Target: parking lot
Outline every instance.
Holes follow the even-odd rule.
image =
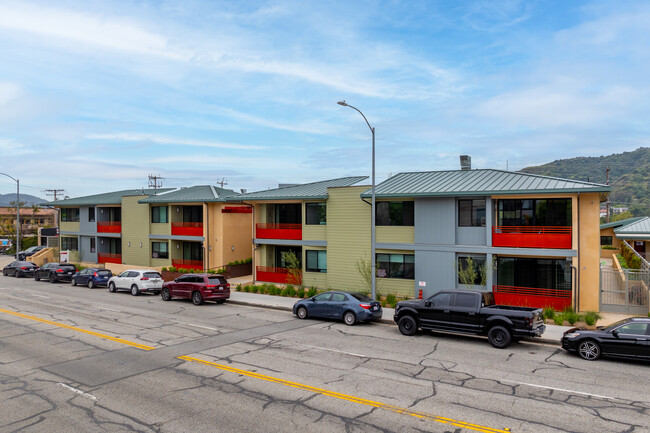
[[[493,349],[484,339],[426,333],[410,338],[402,336],[395,326],[375,323],[350,327],[338,322],[297,319],[288,312],[230,304],[194,306],[190,300],[162,301],[158,295],[131,296],[128,292],[109,293],[105,288],[73,287],[69,284],[0,277],[0,431],[328,431],[420,431],[453,432],[467,431],[602,432],[647,431],[650,427],[650,403],[646,383],[648,364],[604,360],[588,363],[562,351],[559,347],[532,343],[515,344],[504,350]]]

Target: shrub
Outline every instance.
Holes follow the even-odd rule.
[[[573,311],[568,312],[564,313],[564,317],[566,321],[567,321],[572,325],[573,325],[580,320],[580,315]]]
[[[552,320],[554,318],[555,314],[556,313],[554,308],[552,307],[544,307],[543,312],[543,318],[546,319]]]
[[[304,298],[306,293],[304,289],[305,288],[299,288],[297,291],[297,297],[302,298]]]
[[[242,261],[242,264],[245,264],[252,263],[252,257],[251,257],[249,258],[248,258]]]
[[[236,291],[237,291],[241,292],[242,290],[242,285],[240,284],[239,283],[236,287]]]
[[[307,296],[309,298],[315,296],[317,294],[317,290],[316,287],[313,286],[308,289],[306,297]]]
[[[556,325],[562,326],[564,322],[564,313],[557,313],[559,314],[555,314],[553,320]]]
[[[164,272],[168,271],[167,267],[162,267],[161,271]]]
[[[246,292],[250,292],[250,287],[251,286],[247,285],[243,287],[243,291]]]
[[[296,291],[293,285],[288,285],[282,292],[282,296],[289,297],[293,297],[296,295]]]
[[[263,285],[257,286],[260,294],[264,294],[268,291],[267,290],[266,284],[261,284]]]
[[[258,293],[259,289],[259,287],[255,285],[254,284],[251,288],[251,292],[254,293]]]
[[[390,308],[394,308],[396,305],[397,301],[396,299],[396,295],[392,294],[388,294],[386,297],[386,303],[392,307]]]
[[[274,285],[268,285],[268,294],[273,295],[278,295],[279,288]]]
[[[599,313],[591,311],[589,311],[585,314],[584,319],[586,324],[590,326],[594,326],[596,324],[597,320],[601,319],[602,317]]]
[[[177,272],[177,268],[173,266],[171,267],[169,267],[169,271],[172,272]]]

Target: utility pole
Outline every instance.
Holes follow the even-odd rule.
[[[151,173],[148,177],[149,182],[148,186],[153,189],[155,190],[162,187],[162,181],[164,178],[159,175],[151,175]]]
[[[216,183],[217,185],[218,183],[223,190],[224,185],[228,185],[228,184],[225,178],[224,179],[223,177],[221,181],[216,181]]]
[[[44,191],[47,196],[53,196],[54,200],[52,201],[57,201],[58,199],[58,197],[56,197],[66,191],[63,189],[46,189]]]
[[[609,223],[610,221],[610,194],[607,195],[606,208],[606,222]],[[606,169],[606,184],[610,186],[610,166],[608,165]]]

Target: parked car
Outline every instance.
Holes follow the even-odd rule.
[[[397,302],[395,311],[394,320],[398,325],[399,330],[403,335],[411,336],[415,334],[419,328],[430,330],[445,331],[481,335],[487,335],[489,343],[496,348],[504,348],[510,345],[513,340],[517,341],[525,337],[541,336],[545,329],[542,314],[542,309],[502,305],[495,305],[493,293],[458,290],[441,291],[424,300],[413,300]]]
[[[118,290],[129,290],[133,296],[137,296],[144,292],[148,292],[156,294],[160,294],[163,284],[163,280],[161,274],[155,270],[149,270],[135,269],[133,270],[126,270],[116,276],[112,276],[108,282],[108,287],[109,291],[114,293]]]
[[[3,276],[13,276],[18,277],[33,276],[34,272],[38,267],[37,265],[31,262],[27,261],[15,261],[3,267]]]
[[[305,319],[309,317],[328,318],[343,320],[345,324],[352,326],[361,321],[362,322],[372,321],[381,319],[383,313],[381,304],[361,293],[349,293],[334,291],[329,291],[317,295],[307,299],[297,301],[294,305],[293,312],[299,319]]]
[[[650,360],[650,318],[637,317],[622,320],[605,327],[601,326],[594,330],[588,330],[584,328],[573,328],[565,332],[561,340],[562,347],[569,352],[576,352],[581,358],[591,361],[599,359],[600,356],[644,360]]]
[[[33,246],[23,251],[18,252],[18,259],[24,261],[28,257],[29,257],[46,248],[45,246]]]
[[[52,262],[46,264],[34,271],[34,279],[37,281],[44,279],[48,280],[53,283],[64,281],[70,281],[77,270],[73,264]]]
[[[226,280],[224,276],[216,274],[187,274],[179,277],[173,281],[165,282],[162,287],[161,296],[164,301],[169,301],[173,298],[191,299],[195,305],[200,305],[205,301],[209,301],[214,300],[218,304],[224,303],[230,296],[230,285]]]
[[[109,280],[113,275],[111,271],[103,268],[86,268],[74,274],[71,279],[71,285],[75,286],[78,285],[86,285],[91,288],[102,286],[107,286]]]

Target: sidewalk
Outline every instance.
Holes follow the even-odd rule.
[[[232,281],[236,279],[231,279],[231,296],[228,302],[233,304],[244,305],[287,311],[292,311],[293,305],[300,299],[294,298],[244,292],[238,292],[233,289],[237,286]],[[546,324],[546,329],[541,338],[535,338],[530,340],[533,341],[556,345],[560,345],[563,333],[572,327],[566,326],[559,326]],[[394,312],[394,308],[383,308],[383,318],[378,322],[390,325],[396,326],[393,320]],[[598,324],[607,324],[603,321]]]

